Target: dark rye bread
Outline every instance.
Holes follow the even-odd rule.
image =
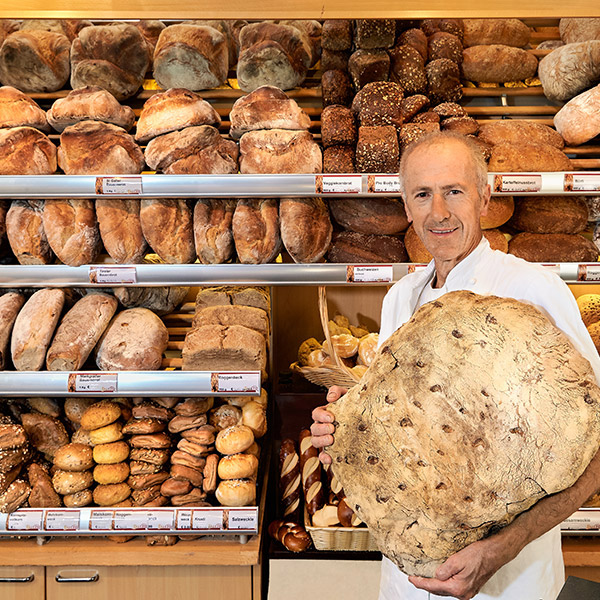
[[[595,262],[598,258],[599,251],[593,242],[578,234],[550,233],[546,234],[528,233],[519,233],[510,240],[508,252],[527,261],[536,262]]]
[[[415,123],[411,122],[401,127],[398,136],[400,146],[402,151],[410,144],[431,133],[438,132],[440,128],[439,124],[431,122],[429,123]]]
[[[341,145],[335,145],[324,148],[323,155],[323,173],[355,173],[355,149],[353,146]]]
[[[346,72],[348,71],[348,64],[351,53],[351,50],[336,51],[322,48],[321,61],[321,66],[323,71],[334,70],[340,70]]]
[[[406,123],[410,121],[419,113],[430,105],[429,99],[424,94],[417,94],[404,98],[401,105],[403,123]]]
[[[428,41],[428,50],[429,60],[435,60],[441,58],[446,58],[460,65],[463,60],[463,46],[460,40],[457,36],[450,33],[440,31],[429,36]]]
[[[406,44],[393,47],[389,51],[390,61],[390,80],[400,85],[406,95],[422,94],[427,91],[427,78],[425,68],[425,62],[422,56],[417,49],[412,46]]]
[[[321,115],[321,140],[324,147],[339,145],[347,145],[352,146],[356,144],[357,138],[357,128],[355,116],[353,111],[345,106],[337,105],[329,105],[324,108]]]
[[[375,127],[363,126],[359,127],[358,141],[356,151],[356,168],[357,172],[368,173],[397,173],[399,165],[399,149],[397,132],[395,127],[391,125]]]
[[[353,33],[352,21],[347,19],[329,19],[324,21],[322,27],[321,42],[322,48],[335,51],[348,50],[352,47]]]
[[[514,213],[509,223],[517,230],[533,233],[545,234],[554,233],[574,234],[582,232],[587,227],[588,213],[587,205],[583,197],[571,196],[537,196],[533,197],[521,197],[516,199]]]
[[[357,48],[371,49],[388,48],[392,46],[394,42],[396,30],[396,24],[394,19],[358,19],[355,22],[354,41]]]
[[[396,234],[406,230],[409,224],[402,201],[394,198],[376,197],[368,199],[356,198],[330,198],[329,207],[336,222],[345,229],[359,233],[389,235]]]
[[[378,81],[367,84],[356,94],[352,103],[352,110],[357,114],[358,120],[361,126],[377,126],[392,125],[398,128],[402,125],[402,102],[404,95],[402,87],[398,83]]]
[[[428,59],[428,43],[426,34],[420,29],[412,28],[402,32],[398,38],[396,45],[407,45],[412,47],[417,50],[425,63]]]
[[[394,263],[407,262],[408,257],[404,244],[400,238],[391,236],[379,235],[368,235],[347,231],[334,235],[327,257],[330,262],[337,263],[361,264]]]
[[[348,70],[356,90],[360,89],[368,83],[376,81],[387,81],[389,77],[390,65],[390,55],[384,50],[371,50],[359,49],[352,54],[348,61]]]
[[[41,109],[37,103],[27,95],[13,87],[9,86],[2,86],[0,89],[0,128],[11,127],[26,126],[35,128],[46,133],[50,132],[50,127],[48,123],[45,111]]]
[[[459,67],[455,62],[445,58],[429,61],[426,67],[426,72],[428,83],[428,96],[433,104],[438,104],[444,102],[458,102],[462,97],[462,86]]]
[[[323,107],[336,104],[346,106],[351,104],[353,96],[353,91],[351,79],[347,72],[339,69],[331,69],[324,72],[321,79],[322,99]]]

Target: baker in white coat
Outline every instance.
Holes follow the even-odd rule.
[[[491,249],[480,228],[480,217],[486,214],[490,197],[486,165],[478,147],[465,137],[447,133],[431,135],[409,146],[402,157],[400,168],[401,185],[407,215],[420,239],[434,258],[426,269],[406,276],[392,287],[384,299],[381,317],[380,344],[409,319],[420,306],[452,291],[468,290],[479,294],[513,298],[533,305],[544,312],[590,362],[600,383],[600,361],[594,345],[580,317],[576,302],[565,283],[556,275],[539,266]],[[447,559],[437,570],[434,578],[407,577],[387,558],[383,557],[379,600],[427,600],[450,596],[463,600],[555,600],[564,582],[559,524],[574,512],[596,491],[600,477],[600,451],[575,484],[562,492],[544,498],[497,533],[466,547]],[[332,414],[322,406],[313,411],[312,440],[315,447],[322,448],[331,444],[335,431]],[[328,391],[327,402],[336,401],[346,390],[335,385]],[[321,460],[327,464],[332,459],[322,451]]]

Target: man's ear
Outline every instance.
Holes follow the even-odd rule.
[[[412,223],[413,219],[411,213],[409,209],[408,204],[404,197],[402,197],[402,202],[403,200],[404,207],[407,217],[409,223]]]
[[[485,186],[485,191],[481,199],[481,208],[480,215],[485,217],[488,213],[488,211],[491,195],[491,188],[489,184]]]

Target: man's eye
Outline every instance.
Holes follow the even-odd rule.
[[[420,192],[416,194],[416,198],[423,198],[427,197],[427,193],[425,192]]]
[[[451,195],[457,195],[462,193],[462,191],[458,189],[453,189],[449,191],[450,196]]]

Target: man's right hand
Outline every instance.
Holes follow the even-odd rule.
[[[312,445],[316,448],[322,448],[333,444],[333,434],[335,433],[334,418],[333,414],[327,410],[327,405],[313,409],[312,416],[314,422],[311,427],[312,440]],[[332,386],[328,391],[326,398],[328,403],[334,402],[347,392],[347,389],[340,386]],[[321,452],[319,458],[323,464],[330,464],[332,461],[331,457],[325,452]]]

